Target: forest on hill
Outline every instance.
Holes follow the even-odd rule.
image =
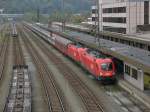
[[[37,10],[38,7],[42,13],[50,13],[54,11],[60,11],[62,10],[63,2],[64,1],[64,5],[66,12],[67,10],[78,13],[79,12],[90,10],[91,5],[92,5],[94,0],[5,0],[0,0],[0,9],[5,9],[3,10],[7,13],[20,13],[29,12],[35,10]]]

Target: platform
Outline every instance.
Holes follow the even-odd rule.
[[[150,93],[149,95],[150,91],[150,90],[148,91],[144,91],[144,92],[136,88],[126,81],[122,79],[121,80],[120,79],[118,83],[119,85],[120,86],[128,92],[134,96],[147,106],[150,108]]]
[[[103,39],[112,41],[128,45],[129,46],[131,46],[146,50],[150,51],[150,36],[149,38],[150,32],[146,31],[148,32],[143,32],[132,34],[123,34],[114,32],[104,31],[100,31],[99,34],[99,38],[103,38]],[[87,34],[91,33],[91,31],[92,29],[85,27],[81,25],[66,24],[66,29],[73,30],[73,31],[77,31],[85,33],[89,33]],[[59,26],[61,26],[61,23],[55,22],[52,24]]]

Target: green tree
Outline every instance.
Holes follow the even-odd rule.
[[[32,7],[36,12],[37,18],[36,16],[36,21],[39,22],[40,22],[41,13],[40,15],[41,12],[40,12],[43,6],[40,4],[49,4],[51,0],[30,0],[31,2],[32,5],[33,3]]]
[[[79,23],[83,22],[86,18],[83,16],[79,14],[80,15],[76,14],[78,15],[72,15],[71,20],[71,22],[75,23]]]

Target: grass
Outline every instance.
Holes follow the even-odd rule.
[[[150,76],[146,75],[144,75],[144,85],[146,89],[150,89]]]
[[[66,30],[62,33],[67,34],[69,34],[69,32],[70,31]]]
[[[3,39],[0,33],[0,43],[3,42]]]

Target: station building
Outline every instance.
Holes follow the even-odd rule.
[[[98,7],[96,6],[92,6],[92,13],[91,13],[93,25],[95,25],[95,22],[97,25],[98,17]]]
[[[97,17],[99,17],[99,25],[100,31],[110,31],[119,33],[132,34],[136,33],[138,31],[139,27],[139,26],[148,25],[149,25],[150,21],[150,1],[148,0],[99,0],[99,5],[97,6],[93,6],[92,9],[92,20],[95,21],[97,20]],[[99,16],[96,15],[96,10],[99,10]]]
[[[144,86],[145,88],[144,81],[144,74],[142,70],[137,68],[137,67],[134,66],[128,63],[124,63],[124,76],[125,80],[126,80],[132,84],[136,87],[143,91],[145,89]]]
[[[150,1],[148,0],[99,0],[99,5],[95,6],[92,6],[92,17],[93,25],[99,25],[99,28],[100,31],[107,31],[120,33],[129,34],[136,34],[139,30],[140,27],[149,26],[150,22]],[[124,79],[137,88],[143,91],[144,90],[150,90],[150,74],[149,72],[145,72],[144,68],[139,67],[139,65],[134,64],[128,61],[123,61],[123,69]],[[145,56],[145,60],[146,58],[148,63],[150,60],[146,57]],[[146,56],[149,54],[149,52],[146,52],[145,55]],[[97,21],[99,20],[99,24]],[[98,14],[99,11],[99,16]],[[95,24],[96,21],[97,23]]]

